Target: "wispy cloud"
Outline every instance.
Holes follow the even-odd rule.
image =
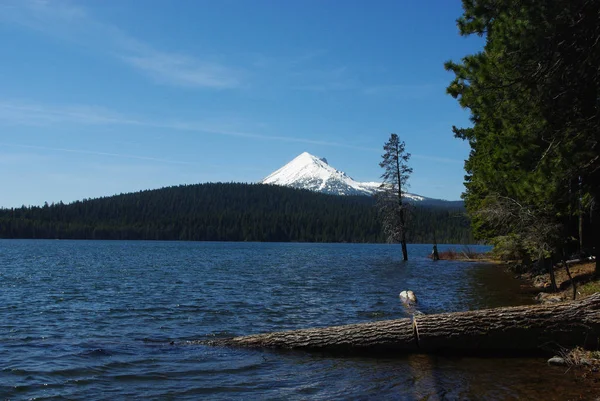
[[[192,88],[210,88],[217,89],[234,88],[240,86],[243,74],[241,70],[216,61],[207,55],[201,57],[160,50],[136,38],[114,25],[98,21],[83,7],[62,1],[32,0],[9,1],[0,5],[0,21],[21,25],[29,29],[39,31],[61,40],[71,42],[86,48],[92,48],[122,62],[159,83]]]
[[[361,87],[359,80],[352,74],[347,66],[342,66],[333,68],[319,68],[305,69],[293,72],[290,75],[292,81],[296,82],[294,89],[303,91],[324,92],[334,92],[355,90]]]
[[[149,53],[132,56],[126,56],[122,59],[132,66],[144,72],[158,82],[187,87],[232,88],[236,87],[240,85],[240,81],[237,74],[230,68],[214,63],[202,62],[188,56],[173,54],[162,53],[154,51]]]
[[[24,153],[26,152],[13,153],[15,152],[7,153],[0,153],[0,165],[10,166],[13,165],[34,165],[41,162],[46,162],[49,160],[48,156],[36,154],[37,153],[30,152]]]
[[[46,126],[65,123],[75,124],[96,125],[106,125],[110,124],[127,125],[146,125],[142,122],[102,108],[86,106],[49,106],[20,101],[12,101],[0,100],[0,121],[10,125],[41,126]]]
[[[318,140],[307,138],[288,136],[270,135],[233,129],[227,124],[197,121],[161,121],[129,116],[103,108],[87,106],[48,106],[20,101],[0,100],[0,124],[16,126],[32,126],[39,127],[70,124],[97,126],[135,126],[162,129],[206,135],[207,134],[244,138],[251,140],[297,143],[359,150],[370,152],[381,152],[381,149],[341,142]],[[430,156],[419,154],[412,154],[414,158],[426,160],[438,163],[463,163],[463,160]],[[90,154],[136,158],[143,160],[150,160],[171,162],[167,160],[150,158],[140,156],[115,154],[89,151]],[[76,150],[54,149],[64,151],[74,151]]]
[[[353,92],[362,95],[371,96],[390,96],[401,99],[419,99],[426,98],[437,93],[444,93],[444,88],[443,84],[426,83],[418,84],[371,83],[366,80],[346,66],[336,68],[308,69],[291,73],[291,80],[295,82],[294,89],[303,91],[320,92]]]
[[[269,135],[232,129],[226,124],[192,121],[161,121],[127,116],[107,109],[87,106],[48,106],[18,101],[0,100],[0,123],[16,126],[34,126],[39,127],[66,124],[93,125],[97,126],[106,125],[139,126],[202,134],[210,134],[244,138],[265,141],[273,141],[298,143],[364,150],[370,150],[363,147],[345,143],[331,141],[315,140],[306,138],[287,136]]]
[[[251,65],[260,69],[274,69],[287,71],[296,67],[301,67],[329,53],[323,49],[313,49],[311,50],[299,50],[290,55],[281,55],[277,56],[261,53],[248,53],[247,55],[251,61]]]
[[[122,158],[156,162],[172,164],[189,165],[193,165],[197,163],[180,161],[158,158],[127,154],[92,151],[83,149],[59,148],[40,146],[0,142],[0,146],[21,148],[24,149],[40,150],[60,152],[81,154]]]
[[[348,65],[340,65],[331,60],[329,52],[323,49],[303,50],[287,56],[277,56],[261,54],[247,54],[248,61],[244,67],[223,61],[223,55],[207,54],[185,54],[157,48],[146,42],[133,36],[116,25],[98,20],[88,9],[65,0],[4,0],[0,5],[0,22],[16,24],[66,42],[72,43],[88,51],[100,52],[118,61],[160,84],[196,89],[228,89],[251,86],[250,78],[256,78],[255,73],[265,78],[258,84],[264,87],[271,87],[278,81],[277,88],[309,92],[326,92],[330,93],[351,92],[368,96],[391,96],[410,99],[426,97],[437,91],[437,85],[421,84],[374,83],[364,77],[373,75],[372,71],[360,74]]]
[[[451,164],[460,164],[464,163],[464,160],[440,157],[420,154],[411,153],[411,157],[415,159],[424,160],[436,163]],[[382,153],[382,148],[368,148],[360,148],[365,151]]]

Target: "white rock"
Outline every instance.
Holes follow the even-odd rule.
[[[562,358],[558,356],[554,356],[548,360],[548,364],[558,366],[562,366],[566,365],[566,361]]]

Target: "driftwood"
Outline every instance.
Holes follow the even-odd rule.
[[[469,354],[516,353],[535,353],[555,351],[559,347],[581,346],[590,349],[597,349],[600,344],[600,293],[581,300],[547,305],[523,306],[430,315],[419,315],[409,318],[322,328],[306,329],[219,339],[201,343],[211,345],[242,347],[292,349],[332,352],[405,353],[424,353],[443,352]]]
[[[590,256],[590,257],[578,259],[568,260],[565,262],[567,265],[584,263],[589,262],[595,261],[595,256]]]

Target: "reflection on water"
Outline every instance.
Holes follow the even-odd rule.
[[[53,397],[94,400],[135,398],[152,399],[397,399],[401,400],[526,399],[588,399],[597,388],[590,384],[582,385],[572,372],[546,366],[545,359],[457,359],[419,355],[396,358],[344,358],[303,353],[232,349],[183,344],[188,340],[397,318],[408,315],[398,298],[399,291],[413,289],[419,299],[418,309],[425,313],[467,310],[532,302],[530,294],[520,293],[520,283],[496,266],[459,262],[433,262],[426,258],[432,247],[415,245],[409,247],[411,261],[401,262],[399,247],[387,245],[211,243],[75,241],[0,241],[0,395],[8,400]]]

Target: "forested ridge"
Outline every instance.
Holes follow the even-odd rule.
[[[384,238],[374,199],[364,196],[337,196],[271,185],[231,183],[209,183],[207,184],[183,185],[95,199],[86,199],[68,204],[56,204],[0,210],[0,238],[154,240],[308,242],[383,242]],[[414,243],[432,243],[434,232],[439,243],[472,243],[469,224],[464,215],[464,210],[451,201],[447,203],[452,207],[430,206],[415,206],[409,223],[408,240]]]

